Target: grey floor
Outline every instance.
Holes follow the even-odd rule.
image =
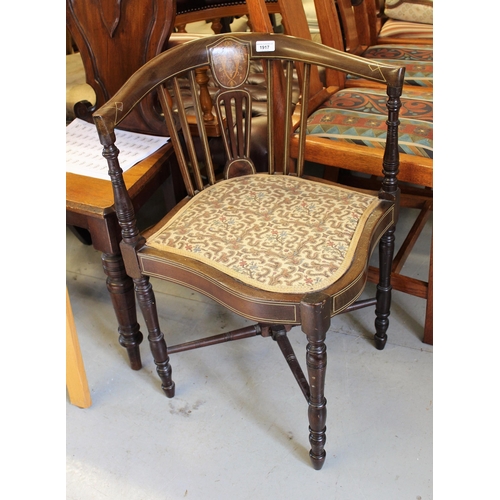
[[[334,319],[327,339],[328,357],[326,396],[328,400],[327,459],[322,471],[314,471],[309,463],[307,405],[276,344],[271,339],[255,338],[172,355],[171,360],[176,387],[175,399],[167,399],[162,393],[147,342],[142,345],[143,369],[137,372],[129,368],[125,351],[118,344],[116,323],[97,250],[80,243],[68,230],[66,261],[67,282],[92,398],[92,406],[85,410],[66,403],[66,499],[71,500],[131,499],[138,500],[300,499],[312,497],[343,500],[425,500],[433,498],[433,347],[422,343],[425,301],[394,291],[389,340],[384,351],[377,351],[371,342],[374,314],[371,307]],[[168,340],[190,339],[246,324],[245,320],[226,312],[221,306],[195,293],[153,280],[162,326]],[[431,220],[404,269],[416,278],[427,279]],[[305,337],[297,327],[289,333],[299,359],[304,360]],[[416,213],[404,210],[400,230],[409,225]]]

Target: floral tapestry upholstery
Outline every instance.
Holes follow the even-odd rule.
[[[306,133],[333,140],[339,140],[375,148],[384,148],[386,139],[386,127],[387,111],[386,104],[387,96],[384,91],[380,90],[364,88],[352,88],[337,92],[308,118]],[[399,141],[399,152],[429,158],[433,158],[433,113],[432,92],[420,92],[408,90],[403,93],[401,100],[402,104],[400,112]]]
[[[411,45],[403,46],[389,44],[385,45],[377,45],[369,47],[361,56],[382,63],[397,65],[401,65],[406,68],[405,75],[405,84],[410,85],[426,87],[432,87],[433,83],[433,49],[432,45]],[[353,75],[348,75],[348,79],[354,79],[358,77]]]
[[[348,268],[352,261],[355,245],[369,216],[381,202],[377,197],[330,185],[291,176],[255,174],[222,181],[198,193],[160,230],[147,239],[148,246],[187,256],[208,264],[245,283],[263,290],[287,293],[304,293],[323,289],[338,280]]]

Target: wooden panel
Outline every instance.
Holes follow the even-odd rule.
[[[67,288],[66,291],[66,384],[71,403],[82,408],[87,408],[91,406],[91,398],[86,375],[78,338],[71,305]]]

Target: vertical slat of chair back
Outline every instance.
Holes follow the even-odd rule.
[[[173,107],[172,99],[167,96],[168,92],[164,84],[159,87],[159,95],[160,101],[164,114],[166,122],[177,159],[178,164],[187,192],[188,196],[194,196],[195,191],[189,170],[189,165],[186,157],[184,151],[178,131],[172,107]]]
[[[252,44],[237,37],[233,37],[211,44],[208,49],[210,54],[211,70],[214,79],[220,87],[214,98],[216,114],[222,129],[222,137],[226,154],[226,162],[224,168],[224,178],[228,179],[236,176],[252,174],[256,172],[255,166],[250,157],[250,153],[252,105],[252,95],[245,87],[250,71],[250,61],[253,50]],[[274,103],[272,99],[268,104],[267,116],[273,113]],[[274,161],[274,152],[269,152],[268,157]],[[273,143],[273,135],[268,142]],[[270,92],[274,92],[272,83]]]
[[[358,34],[354,12],[354,8],[351,3],[351,0],[337,0],[336,2],[340,15],[344,38],[345,46],[345,51],[354,54],[360,54],[365,50],[358,36]],[[332,3],[331,0],[315,0],[315,2],[325,2]],[[321,23],[320,25],[320,32],[321,30]]]
[[[370,27],[369,18],[368,5],[365,0],[351,0],[352,9],[354,17],[358,38],[360,44],[364,47],[375,44],[376,43],[372,43],[372,31]]]
[[[360,42],[369,46],[377,44],[378,38],[378,34],[381,28],[382,24],[380,14],[380,10],[377,5],[376,0],[364,0],[366,16],[364,21],[368,24],[370,37],[366,40],[361,39]],[[357,12],[355,8],[355,15],[357,15]]]
[[[255,173],[256,169],[250,157],[251,116],[252,100],[251,94],[243,88],[231,90],[220,90],[215,97],[215,108],[217,117],[222,126],[222,137],[227,159],[224,169],[224,178],[229,178],[241,175]]]
[[[208,180],[210,184],[214,184],[216,180],[215,181],[214,169],[211,156],[209,153],[209,141],[206,127],[206,123],[201,100],[202,96],[198,91],[198,83],[197,76],[199,67],[194,70],[189,72],[189,78],[191,93],[194,97],[194,109],[198,126],[198,136],[201,142],[203,150],[205,154],[204,160],[208,176]],[[198,169],[196,172],[196,182],[203,185]],[[180,100],[178,105],[182,104],[182,100]]]
[[[174,78],[172,81],[179,119],[191,166],[191,170],[195,185],[197,190],[200,191],[203,189],[203,182],[201,178],[198,161],[192,135],[191,135],[185,107],[183,106],[180,86],[178,78]],[[191,96],[192,94],[195,101],[198,94],[192,90],[194,90],[191,77],[193,73],[191,70],[188,75]]]
[[[268,121],[267,134],[268,156],[268,170],[270,174],[275,174],[275,166],[274,162],[275,154],[274,135],[273,133],[275,129],[275,114],[267,112]],[[267,109],[275,109],[274,101],[275,97],[273,90],[274,88],[274,80],[273,61],[267,60],[265,65],[267,78]]]
[[[300,178],[303,174],[306,134],[307,126],[308,112],[307,107],[302,106],[299,124],[299,152],[297,158],[297,174]],[[304,64],[303,71],[303,77],[301,95],[309,95],[309,88],[311,77],[311,64]]]

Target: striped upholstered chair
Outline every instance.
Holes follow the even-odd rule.
[[[369,17],[369,22],[372,35],[369,45],[382,44],[407,44],[409,43],[418,45],[425,44],[432,44],[433,40],[433,0],[363,0],[367,5]]]
[[[405,42],[377,44],[372,44],[363,35],[360,27],[363,23],[363,15],[366,26],[370,22],[366,10],[362,10],[365,0],[336,0],[345,41],[345,50],[350,53],[374,60],[381,61],[391,64],[402,64],[406,67],[405,80],[405,86],[433,87],[433,49],[432,40],[426,45]],[[331,0],[315,0],[316,9],[321,11],[322,16],[318,16],[318,23],[323,23],[321,18],[327,10],[333,11]],[[345,86],[369,85],[367,81],[361,82],[358,76],[349,75]],[[328,35],[320,24],[320,32],[323,38]],[[328,43],[323,39],[323,43]]]

